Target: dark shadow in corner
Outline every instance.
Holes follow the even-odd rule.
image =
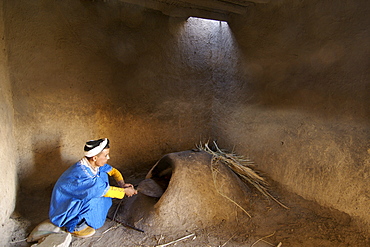
[[[49,135],[48,138],[44,138],[34,137],[33,154],[34,159],[28,164],[34,167],[20,179],[17,193],[17,197],[15,210],[21,217],[30,222],[30,231],[35,226],[48,218],[48,212],[52,190],[57,179],[65,169],[63,165],[62,166],[60,137],[53,138]]]

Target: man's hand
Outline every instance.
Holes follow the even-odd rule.
[[[137,191],[132,184],[126,183],[125,184],[124,180],[121,180],[117,182],[120,187],[123,188],[124,188],[125,194],[126,195],[129,197],[130,197],[137,194]]]
[[[125,188],[124,186],[125,194],[126,195],[129,197],[130,197],[137,194],[137,190],[131,185],[131,186]]]
[[[121,180],[117,182],[119,186],[120,187],[122,188],[135,187],[131,184],[125,183],[124,180]]]

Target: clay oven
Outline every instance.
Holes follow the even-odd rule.
[[[202,151],[193,151],[186,151],[167,154],[156,163],[146,176],[146,179],[153,179],[160,188],[154,186],[153,190],[157,190],[163,189],[163,194],[158,198],[146,195],[151,193],[147,191],[141,193],[136,197],[132,199],[125,199],[125,203],[120,205],[121,208],[116,211],[116,218],[136,227],[153,233],[174,232],[196,229],[200,229],[219,224],[232,224],[236,221],[236,217],[247,216],[240,207],[248,209],[248,189],[233,172],[224,165],[218,161],[212,160],[212,155]]]

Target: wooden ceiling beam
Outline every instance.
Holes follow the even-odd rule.
[[[204,9],[195,8],[192,6],[187,4],[185,5],[165,3],[166,2],[160,2],[157,0],[119,0],[126,3],[127,3],[141,6],[145,8],[159,11],[166,15],[174,17],[186,18],[191,17],[197,17],[217,20],[224,21],[228,21],[228,13],[224,13],[212,11]]]
[[[175,2],[189,4],[187,5],[192,7],[192,8],[209,10],[212,11],[216,12],[229,13],[241,14],[245,14],[247,10],[245,6],[237,5],[233,3],[230,3],[226,1],[212,0],[183,0],[175,1],[163,0],[159,0],[157,1],[161,1],[173,3]]]
[[[138,5],[146,8],[160,11],[165,14],[170,16],[177,17],[191,17],[189,16],[211,19],[227,21],[229,14],[245,14],[247,11],[247,7],[253,3],[265,3],[271,0],[119,0],[126,3]]]

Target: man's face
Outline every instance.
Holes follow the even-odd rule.
[[[109,149],[104,149],[101,153],[96,156],[97,158],[95,164],[96,166],[101,167],[105,165],[110,158],[109,155]]]

